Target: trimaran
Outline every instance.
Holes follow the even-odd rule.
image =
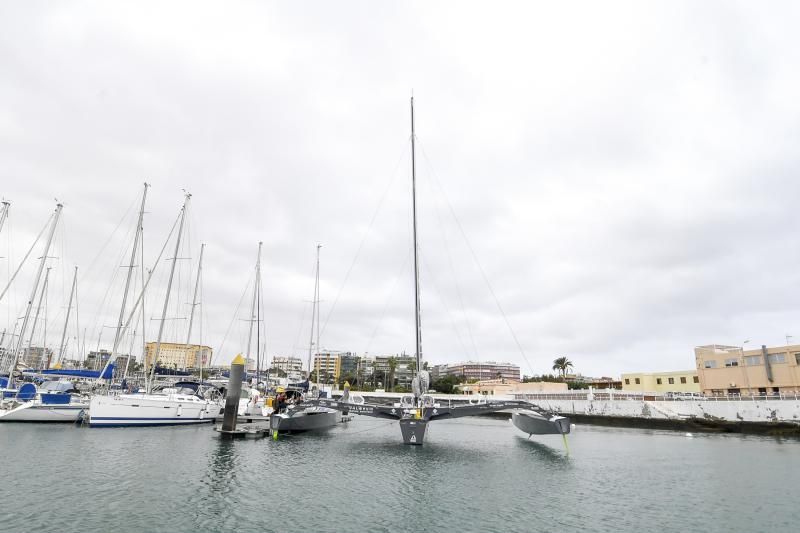
[[[521,430],[529,434],[565,434],[569,432],[570,426],[569,419],[535,411],[530,403],[518,401],[496,401],[488,402],[482,399],[475,403],[453,406],[444,406],[438,403],[427,393],[430,383],[429,373],[422,367],[422,352],[417,219],[415,146],[414,101],[412,96],[411,101],[411,168],[412,190],[413,242],[415,304],[414,319],[415,325],[416,364],[417,374],[412,381],[413,396],[404,396],[398,405],[383,405],[352,401],[347,394],[338,400],[330,399],[317,399],[316,404],[338,410],[378,418],[398,420],[404,444],[423,445],[428,425],[431,421],[477,415],[511,409],[522,409],[513,417],[514,423]]]

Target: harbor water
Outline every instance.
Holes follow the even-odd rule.
[[[800,520],[797,482],[800,471],[800,440],[723,434],[703,434],[578,426],[569,437],[569,454],[560,436],[535,437],[529,440],[504,419],[474,418],[432,423],[424,447],[403,446],[397,423],[359,417],[324,434],[284,436],[279,439],[222,440],[209,427],[89,429],[67,425],[0,424],[3,482],[0,486],[0,522],[4,531],[315,531],[796,531]]]

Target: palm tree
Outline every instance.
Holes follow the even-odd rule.
[[[567,372],[567,370],[574,367],[573,363],[566,357],[557,357],[553,362],[552,369],[556,371],[564,378]]]
[[[397,365],[397,361],[395,357],[390,357],[387,362],[389,369],[389,375],[387,379],[388,390],[393,393],[394,386],[394,382],[395,370]]]

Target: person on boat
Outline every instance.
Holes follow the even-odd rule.
[[[284,388],[280,386],[277,390],[278,393],[275,399],[276,407],[276,412],[280,413],[284,411],[286,407],[287,400],[287,396]]]

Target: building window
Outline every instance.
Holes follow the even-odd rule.
[[[660,385],[662,384],[662,380],[661,378],[657,378],[656,381],[657,384]]]
[[[717,361],[715,360],[708,360],[704,362],[704,367],[708,369],[712,369],[717,367]]]
[[[699,377],[697,376],[693,376],[693,383],[699,383]]]
[[[744,358],[745,366],[755,366],[760,365],[762,364],[761,357],[762,356],[755,355],[753,356],[745,356]]]
[[[739,366],[739,364],[738,359],[735,358],[725,359],[725,366],[728,367],[735,367]]]
[[[669,379],[668,377],[668,383],[670,384],[674,384],[674,378],[670,377]]]
[[[624,380],[626,385],[629,385],[630,384],[630,380],[631,379],[627,378]]]
[[[680,377],[680,380],[681,384],[686,384],[687,382],[686,377]]]
[[[635,384],[640,384],[640,378],[635,378]]]
[[[776,354],[768,354],[768,359],[770,363],[785,363],[785,353],[780,353]]]
[[[800,353],[796,353],[794,354],[795,356],[796,364],[800,365]]]

